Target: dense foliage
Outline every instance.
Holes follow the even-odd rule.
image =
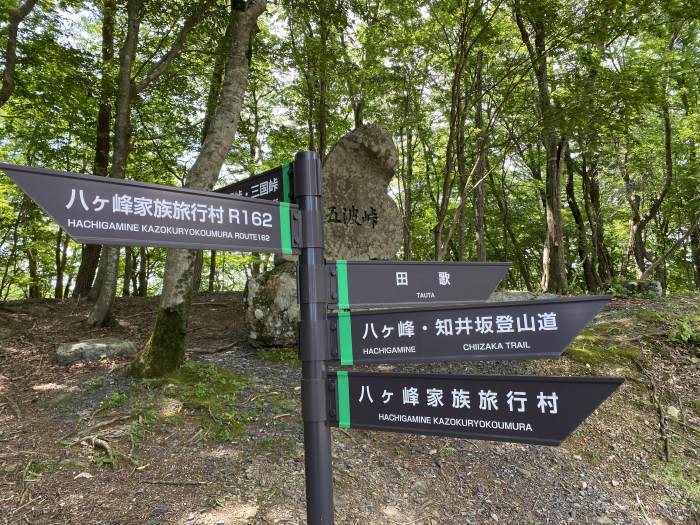
[[[451,0],[408,2],[401,0],[283,0],[267,4],[251,54],[251,72],[236,140],[219,180],[221,184],[289,161],[296,150],[315,149],[323,158],[336,140],[355,126],[373,122],[391,130],[401,157],[392,189],[404,219],[404,259],[513,260],[507,287],[569,292],[603,292],[627,279],[654,278],[670,292],[700,287],[700,196],[698,95],[700,68],[700,12],[693,1],[600,2],[559,0],[462,2]],[[108,171],[99,159],[100,108],[114,129],[119,59],[128,36],[126,2],[67,0],[4,0],[0,13],[0,49],[4,79],[0,95],[0,161],[105,175]],[[212,90],[228,33],[231,6],[222,1],[136,2],[141,26],[130,80],[137,88],[177,41],[179,27],[197,14],[180,50],[149,86],[134,90],[129,106],[127,179],[181,185],[197,154],[217,92]],[[28,297],[66,297],[72,294],[82,251],[4,176],[0,178],[0,300]],[[165,260],[164,249],[122,250],[119,293],[159,293]],[[205,253],[200,287],[214,289],[239,288],[269,260],[249,255]]]

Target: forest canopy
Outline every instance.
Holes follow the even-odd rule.
[[[219,186],[290,161],[297,150],[316,150],[323,160],[334,143],[352,128],[372,122],[392,132],[400,158],[391,190],[404,219],[403,248],[397,256],[409,260],[477,260],[514,261],[504,287],[561,293],[606,292],[632,279],[654,279],[670,292],[700,288],[700,173],[698,169],[700,44],[698,4],[689,1],[573,2],[562,0],[460,2],[449,0],[429,2],[331,0],[264,2],[106,0],[97,3],[74,0],[5,0],[0,15],[0,161],[171,185]],[[102,283],[98,265],[113,260],[117,294],[160,294],[167,252],[154,248],[123,248],[110,259],[110,250],[74,243],[4,175],[0,175],[0,300],[98,295]],[[194,262],[194,287],[212,290],[242,289],[246,279],[273,264],[266,255],[207,252]],[[230,80],[247,76],[241,108],[225,107],[240,117],[219,171],[210,180],[201,166],[209,137],[218,130]],[[260,12],[249,15],[254,39],[245,51],[246,64],[236,64],[233,51],[246,14],[256,5]]]

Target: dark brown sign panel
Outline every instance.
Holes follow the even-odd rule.
[[[294,240],[298,238],[299,224],[292,216],[297,206],[173,187],[0,163],[0,168],[77,241],[84,243],[241,251],[297,253]]]
[[[332,393],[329,408],[330,424],[343,428],[357,428],[547,445],[558,445],[624,382],[623,378],[584,377],[470,376],[352,373],[340,371],[329,378],[329,389]]]
[[[433,304],[451,304],[486,300],[504,276],[511,263],[433,262],[364,261],[351,261],[340,260],[328,262],[327,269],[329,280],[330,304],[340,309],[360,307]]]
[[[292,171],[293,164],[286,164],[258,174],[254,175],[248,178],[217,189],[214,192],[281,202],[293,202]]]
[[[435,307],[428,309],[399,309],[358,312],[340,312],[329,315],[331,335],[331,355],[343,365],[363,363],[419,362],[423,361],[532,359],[558,357],[567,346],[609,300],[610,296],[584,296],[572,298],[463,305],[459,307]]]

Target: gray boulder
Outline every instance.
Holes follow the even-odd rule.
[[[547,293],[542,293],[538,294],[533,292],[525,291],[496,291],[491,294],[487,300],[489,302],[521,301],[530,300],[536,300],[553,299],[557,297],[555,294]]]
[[[273,270],[248,281],[245,299],[246,303],[246,318],[249,328],[249,338],[254,344],[266,346],[290,346],[296,344],[297,334],[297,323],[299,316],[299,306],[297,302],[296,287],[295,262],[285,261],[277,264]]]
[[[396,204],[388,195],[388,187],[393,177],[398,160],[398,153],[390,133],[379,126],[369,125],[357,128],[340,139],[327,156],[322,172],[322,188],[325,212],[324,225],[326,256],[333,259],[378,260],[395,259],[402,242],[402,225],[400,212]]]
[[[634,281],[627,281],[622,284],[627,293],[631,295],[639,295],[645,297],[661,297],[663,294],[663,289],[661,283],[655,280],[638,280]]]
[[[322,170],[322,184],[324,211],[325,256],[330,259],[366,260],[371,259],[395,259],[402,242],[402,225],[400,212],[396,204],[387,194],[398,160],[398,154],[390,133],[379,126],[367,125],[358,128],[342,137],[329,153]],[[295,258],[277,256],[274,270],[248,281],[246,296],[246,318],[249,324],[251,342],[267,346],[290,346],[296,344],[299,309],[297,302]]]
[[[65,343],[58,346],[56,353],[59,365],[66,366],[79,361],[87,362],[92,361],[120,356],[131,356],[136,354],[136,347],[129,341],[112,338],[104,338],[102,339],[91,339],[74,343]]]

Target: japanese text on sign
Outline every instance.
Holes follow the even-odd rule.
[[[84,189],[72,189],[69,199],[65,207],[70,210],[75,206],[80,206],[86,211],[91,211],[96,213],[105,212],[135,216],[198,222],[213,224],[221,224],[250,225],[269,228],[273,227],[272,214],[268,212],[251,211],[230,207],[217,206],[198,203],[189,203],[184,201],[135,197],[131,195],[115,193],[106,198],[96,194],[94,199],[86,198]]]
[[[553,312],[546,312],[533,315],[523,314],[519,316],[506,315],[465,317],[436,319],[432,328],[435,336],[458,336],[462,334],[469,335],[473,332],[481,334],[557,331],[557,314]],[[397,337],[414,337],[416,330],[413,320],[403,320],[397,322],[396,326],[384,324],[381,328],[375,328],[374,322],[365,322],[362,339],[372,338],[376,339],[387,338],[393,335],[395,329]],[[421,329],[426,332],[430,328],[426,325],[422,325]]]
[[[403,387],[401,393],[402,405],[433,407],[443,407],[446,403],[451,403],[451,407],[457,409],[463,408],[484,411],[497,412],[501,409],[511,412],[525,413],[528,401],[527,392],[508,390],[504,400],[498,398],[498,393],[489,389],[481,389],[477,392],[478,398],[472,407],[471,391],[467,390],[454,388],[446,393],[442,388],[426,388],[422,393],[417,387]],[[543,414],[557,414],[559,409],[557,403],[559,398],[556,392],[546,393],[540,391],[536,398],[536,408]],[[362,385],[358,403],[363,403],[375,404],[369,385]],[[395,393],[385,388],[377,402],[388,404]]]
[[[363,209],[361,215],[359,209],[352,205],[350,208],[346,207],[330,206],[326,212],[325,222],[330,223],[343,224],[346,226],[353,225],[358,226],[369,225],[374,229],[378,223],[379,219],[377,208],[371,207],[368,209]]]

